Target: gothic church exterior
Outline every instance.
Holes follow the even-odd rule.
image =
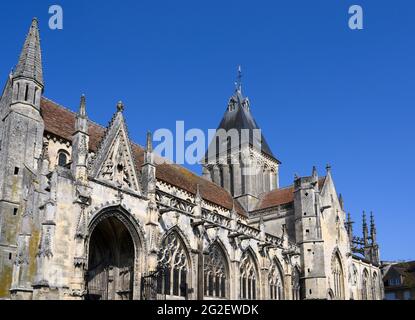
[[[279,187],[279,162],[261,135],[261,150],[254,148],[251,140],[216,153],[203,164],[203,178],[153,155],[150,133],[144,148],[129,140],[122,103],[118,103],[109,125],[105,128],[88,119],[85,96],[81,98],[79,110],[75,113],[44,97],[44,87],[38,21],[33,19],[17,65],[7,79],[0,103],[0,299],[96,299],[104,300],[149,299],[239,299],[244,300],[267,299],[273,300],[326,299],[383,299],[383,293],[379,265],[379,252],[373,215],[369,227],[364,216],[363,237],[354,237],[350,217],[346,218],[342,198],[337,194],[330,168],[321,177],[313,167],[310,177],[295,177],[293,186]],[[252,116],[250,103],[239,85],[229,101],[227,109],[219,129],[259,129]]]

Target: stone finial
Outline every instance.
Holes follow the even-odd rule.
[[[201,185],[197,184],[196,189],[196,193],[195,195],[196,199],[200,199],[198,200],[202,199],[200,191],[200,186]]]
[[[312,177],[317,177],[318,175],[318,174],[316,166],[313,166],[312,171]]]
[[[81,97],[79,111],[79,116],[84,117],[86,117],[86,99],[85,94],[82,94]]]
[[[339,203],[342,210],[344,210],[344,200],[342,195],[340,192],[339,197]]]
[[[38,26],[38,22],[37,18],[33,18],[22,50],[20,55],[19,60],[14,72],[14,78],[21,77],[37,81],[43,88],[43,78],[42,61],[40,43],[40,38]]]
[[[242,72],[241,65],[239,65],[238,68],[237,74],[237,78],[235,82],[236,91],[239,93],[243,92],[242,91]]]
[[[146,146],[146,151],[151,153],[153,151],[152,140],[152,134],[149,130],[147,133]]]
[[[330,164],[328,164],[327,163],[326,168],[327,173],[331,173],[331,170],[332,168]]]
[[[367,220],[366,213],[367,212],[363,211],[362,221],[363,229],[363,237],[365,245],[367,245],[368,241],[368,231]]]
[[[373,212],[371,212],[370,217],[370,224],[371,224],[370,228],[371,238],[373,243],[375,244],[376,242],[376,226]]]
[[[119,101],[117,104],[117,112],[123,112],[124,110],[124,105],[122,101]]]

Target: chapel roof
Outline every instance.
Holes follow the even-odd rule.
[[[235,210],[242,216],[246,216],[247,214],[237,201],[234,201],[230,193],[223,188],[201,177],[181,166],[165,162],[156,162],[157,169],[156,174],[157,179],[182,189],[192,194],[196,194],[197,189],[197,185],[199,185],[201,195],[204,200],[230,210],[235,206]],[[45,125],[45,132],[62,138],[68,141],[72,141],[72,136],[74,131],[76,114],[70,110],[46,98],[42,98],[41,103],[41,112]],[[90,151],[96,152],[103,137],[106,129],[102,126],[89,120]],[[134,155],[136,169],[140,171],[144,158],[144,148],[141,146],[132,142],[131,144]]]

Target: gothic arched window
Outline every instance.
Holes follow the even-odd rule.
[[[182,241],[176,233],[172,232],[163,240],[161,249],[158,256],[158,261],[161,271],[159,274],[157,282],[157,292],[160,294],[185,297],[187,293],[187,288],[189,269],[189,264],[187,252]]]
[[[228,295],[228,288],[229,276],[228,269],[225,256],[222,249],[215,243],[210,249],[208,255],[204,257],[204,292],[205,296],[213,297],[218,298],[226,298]]]
[[[68,162],[69,156],[67,152],[63,150],[60,150],[58,153],[58,166],[65,167]]]
[[[368,287],[369,275],[367,270],[365,269],[363,273],[362,280],[362,289],[361,287],[362,295],[362,300],[368,300],[369,298],[368,291]]]
[[[268,278],[269,286],[269,298],[272,300],[282,300],[284,299],[284,295],[283,278],[282,274],[278,261],[274,259],[272,263]]]
[[[334,285],[334,295],[336,299],[344,299],[344,277],[343,270],[338,252],[333,256],[332,267],[332,274]]]
[[[240,295],[241,299],[255,300],[257,295],[257,285],[258,277],[256,269],[254,260],[252,256],[249,252],[245,252],[242,257],[240,265]]]

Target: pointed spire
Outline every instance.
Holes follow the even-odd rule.
[[[119,101],[117,104],[117,112],[123,112],[124,110],[124,105],[122,101]]]
[[[318,172],[316,166],[313,166],[312,171],[312,177],[317,177],[318,176]]]
[[[344,202],[342,194],[340,192],[339,197],[339,203],[342,210],[344,210]]]
[[[367,219],[365,211],[363,211],[363,218],[362,216],[363,220],[362,222],[363,228],[363,237],[365,245],[367,245],[368,241],[368,232]]]
[[[362,223],[363,227],[367,227],[367,220],[366,213],[367,212],[363,211],[362,219],[363,219]]]
[[[200,190],[200,186],[201,185],[197,184],[196,189],[195,199],[195,203],[196,205],[200,205],[202,202],[202,198]]]
[[[149,130],[147,133],[146,146],[146,151],[150,153],[153,151],[152,140],[152,134]]]
[[[239,65],[238,68],[236,81],[235,82],[236,92],[240,94],[242,93],[242,72],[241,65]]]
[[[78,115],[81,117],[86,117],[86,98],[84,94],[81,95],[81,96],[79,112]]]
[[[146,140],[146,146],[144,156],[144,165],[148,164],[153,165],[154,165],[154,158],[152,140],[152,134],[149,130],[147,133]]]
[[[78,113],[76,115],[75,130],[74,135],[79,132],[86,133],[87,135],[88,131],[88,125],[86,111],[86,98],[84,94],[82,94],[80,100],[80,104]]]
[[[354,222],[352,221],[350,211],[347,216],[347,218],[346,227],[349,239],[350,244],[354,243],[353,242],[353,226]]]
[[[38,22],[37,18],[33,18],[31,25],[22,50],[20,56],[19,60],[14,73],[14,78],[23,77],[35,80],[39,84],[43,87],[43,78],[42,63],[40,43],[40,38],[38,26]]]
[[[373,212],[371,212],[370,219],[370,225],[371,223],[370,230],[370,234],[372,241],[373,244],[376,244],[376,235],[377,231],[376,230],[376,226]]]
[[[327,164],[326,167],[327,174],[331,173],[331,165],[329,164]]]

